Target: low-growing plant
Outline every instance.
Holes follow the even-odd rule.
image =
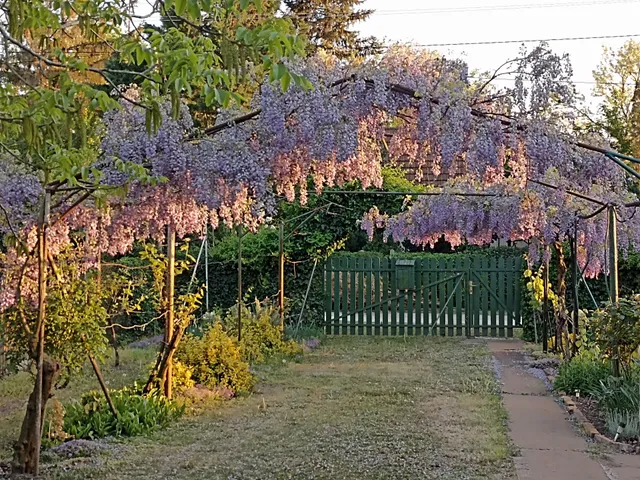
[[[618,427],[622,426],[622,431],[620,434],[619,439],[628,440],[640,437],[640,412],[621,412],[618,411],[614,412],[606,412],[604,418],[606,427],[608,431],[612,436],[616,435]]]
[[[180,345],[176,353],[176,360],[188,367],[191,371],[192,380],[196,383],[211,388],[221,387],[231,389],[235,394],[247,393],[252,389],[255,383],[254,377],[249,370],[249,364],[242,359],[238,344],[224,330],[221,324],[217,323],[207,328],[201,337],[194,335],[187,335]]]
[[[241,314],[241,338],[239,344],[241,354],[243,359],[251,364],[263,363],[273,357],[294,357],[302,353],[302,347],[293,340],[286,340],[280,329],[279,309],[267,301],[261,303],[257,298],[251,306],[242,305]],[[233,338],[238,338],[238,313],[237,305],[227,311],[224,316],[219,317],[218,321],[223,325],[225,331]]]
[[[610,374],[611,370],[608,362],[601,359],[585,356],[578,356],[569,361],[563,362],[559,367],[558,372],[554,384],[554,389],[558,391],[563,391],[572,394],[578,389],[582,395],[591,395],[594,390],[600,385],[601,381],[606,379]]]
[[[141,395],[137,385],[132,388],[126,387],[120,390],[111,392],[111,397],[118,416],[114,416],[101,392],[91,391],[84,395],[79,402],[75,402],[67,405],[64,418],[64,431],[69,437],[79,439],[92,439],[110,436],[133,436],[145,434],[165,427],[184,413],[184,407],[157,394]]]
[[[612,413],[617,412],[621,413],[628,412],[638,415],[640,411],[640,378],[636,375],[627,375],[623,377],[616,377],[610,376],[605,379],[601,380],[591,394],[597,401],[601,409],[607,412]]]

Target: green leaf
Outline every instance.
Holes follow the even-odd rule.
[[[181,15],[184,13],[187,6],[187,0],[175,0],[175,11],[177,15]]]
[[[215,92],[215,96],[217,103],[226,108],[229,104],[230,99],[230,95],[228,91],[223,89],[216,89]]]
[[[291,76],[289,72],[285,71],[280,80],[282,90],[286,92],[288,89],[290,85],[291,81]]]
[[[31,147],[35,144],[36,136],[36,128],[32,118],[30,117],[25,117],[22,124],[23,130],[23,135],[28,146]]]

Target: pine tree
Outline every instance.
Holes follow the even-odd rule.
[[[283,0],[289,15],[299,32],[307,37],[309,42],[308,49],[310,54],[320,48],[342,58],[356,56],[363,56],[380,53],[382,44],[374,37],[360,38],[357,31],[351,29],[352,25],[367,19],[372,14],[374,10],[362,9],[357,9],[365,0]]]

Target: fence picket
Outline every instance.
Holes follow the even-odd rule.
[[[464,312],[464,336],[471,337],[471,327],[473,315],[471,305],[471,300],[470,289],[472,284],[471,263],[469,257],[463,259],[463,266],[465,277],[465,281],[463,285],[464,289],[462,297]]]
[[[422,300],[423,296],[422,293],[423,259],[418,259],[416,268],[415,273],[415,289],[416,287],[415,296],[415,335],[424,335],[424,320],[423,315]]]
[[[372,258],[367,258],[369,259],[365,259],[365,285],[366,291],[365,295],[366,309],[366,324],[365,331],[367,335],[372,335],[372,320],[373,316],[372,301],[373,296],[372,292],[373,286],[373,273]]]
[[[337,324],[341,316],[340,293],[340,279],[342,263],[342,258],[333,258],[331,264],[332,272],[333,294],[333,317],[332,322],[333,326],[331,330],[335,336],[339,333],[339,327]]]
[[[389,301],[389,274],[390,268],[389,263],[389,259],[385,258],[381,261],[382,287],[382,319],[383,325],[381,334],[385,336],[389,334],[389,330],[388,326],[389,322],[389,308],[390,310]]]
[[[521,276],[523,264],[522,266],[523,261],[521,257],[517,257],[515,262],[516,268],[516,279],[514,284],[516,288],[515,289],[514,305],[515,319],[516,326],[520,327],[522,326],[521,313],[521,290],[522,278]]]
[[[407,336],[411,336],[415,335],[415,330],[414,307],[415,285],[415,266],[414,264],[413,281],[413,288],[406,291],[407,313],[407,326],[405,332]]]
[[[513,314],[514,310],[513,305],[515,297],[515,285],[514,281],[515,263],[515,258],[508,258],[506,264],[506,305],[506,323],[507,329],[506,333],[507,337],[513,337],[513,329],[514,325],[513,318]]]
[[[490,293],[494,292],[495,295],[499,295],[498,293],[499,287],[497,281],[497,276],[496,272],[497,266],[497,261],[495,257],[483,259],[483,262],[486,266],[488,271],[486,274],[488,288],[483,288],[484,294],[488,298],[489,308],[489,314],[483,330],[483,335],[487,337],[488,333],[486,326],[490,325],[490,330],[492,338],[496,336],[496,328],[498,315],[498,311],[496,297]]]
[[[375,257],[372,261],[373,280],[374,288],[374,302],[376,306],[374,313],[374,320],[373,335],[380,335],[380,327],[379,327],[381,318],[380,316],[381,310],[384,306],[380,304],[381,302],[380,289],[381,291],[380,264],[380,259]]]
[[[325,323],[325,334],[330,335],[331,333],[331,310],[332,312],[331,306],[332,298],[331,291],[331,287],[332,273],[330,269],[331,259],[325,263],[323,281],[324,279],[324,287]]]
[[[482,278],[482,259],[477,257],[473,259],[473,269],[477,278],[474,278],[473,297],[474,318],[473,329],[473,336],[480,336],[480,326],[486,322],[488,308],[485,301],[480,302],[483,298],[482,292],[483,290],[479,280]]]
[[[446,336],[446,305],[445,307],[446,299],[446,283],[442,282],[446,277],[446,260],[442,258],[437,259],[436,277],[434,281],[439,282],[437,286],[438,298],[439,330],[441,336]]]
[[[445,302],[448,301],[446,314],[447,316],[448,336],[454,336],[454,325],[455,327],[454,310],[455,300],[454,289],[457,279],[452,278],[447,281],[446,288]],[[442,273],[447,277],[452,277],[455,273],[455,258],[453,259],[446,259],[446,271]]]
[[[357,335],[362,335],[364,332],[364,318],[365,314],[364,297],[364,289],[366,288],[364,282],[364,264],[366,259],[362,258],[358,259],[357,268],[358,273],[357,274],[358,282],[356,288],[357,288],[358,302],[358,312],[356,316],[356,323],[357,327],[356,332]]]
[[[455,333],[456,336],[463,336],[462,319],[462,295],[464,288],[464,284],[460,279],[455,279],[458,286],[455,293],[455,326],[456,324]],[[456,273],[462,275],[464,271],[463,258],[455,258],[454,261],[454,266]]]
[[[350,295],[349,300],[349,314],[347,318],[347,334],[351,335],[355,334],[355,317],[357,309],[356,284],[356,278],[357,258],[349,257],[349,279],[350,277],[349,286]]]
[[[404,336],[406,331],[405,328],[406,322],[405,307],[406,299],[408,295],[408,291],[405,289],[402,290],[398,289],[398,294],[396,294],[400,297],[398,300],[398,305],[399,309],[398,316],[398,328],[397,335]]]
[[[389,334],[393,336],[397,335],[397,300],[397,292],[398,294],[396,283],[396,259],[390,259],[390,293],[389,291],[390,299],[390,314],[391,318],[390,323],[390,330]]]
[[[502,256],[498,261],[498,277],[497,282],[498,288],[496,289],[496,293],[501,300],[498,304],[498,333],[499,337],[505,337],[505,310],[504,306],[505,300],[504,298],[505,294],[505,261]]]
[[[339,324],[336,328],[339,335],[347,335],[347,324],[349,317],[349,258],[341,257],[339,265],[341,270],[340,274],[341,278],[341,316]]]

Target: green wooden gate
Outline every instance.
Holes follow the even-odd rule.
[[[373,258],[337,256],[329,258],[325,265],[324,279],[325,330],[328,335],[423,335],[512,337],[514,328],[521,328],[521,277],[523,265],[521,257],[477,257],[389,258]]]

